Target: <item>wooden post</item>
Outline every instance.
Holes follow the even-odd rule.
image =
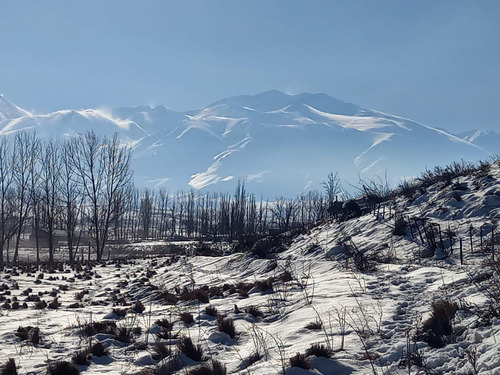
[[[89,240],[88,249],[88,261],[90,264],[91,258],[91,244]]]
[[[439,235],[440,239],[440,245],[442,250],[444,250],[444,245],[442,235],[440,224],[437,224],[438,228]]]
[[[481,225],[480,228],[480,249],[482,253],[483,251],[483,225]]]
[[[412,239],[416,239],[415,238],[413,230],[411,221],[409,216],[407,216],[407,218],[408,226],[409,226],[412,238]]]
[[[422,244],[426,244],[425,243],[422,233],[418,224],[417,220],[415,218],[415,223],[420,237]]]
[[[451,254],[453,254],[454,250],[453,248],[453,244],[452,237],[453,239],[451,228],[449,224],[448,229],[448,233],[449,237],[450,245]]]
[[[494,233],[495,227],[493,224],[492,226],[491,233],[492,231],[491,238],[492,255],[492,259],[494,260],[495,256],[495,248]]]
[[[460,262],[462,266],[463,264],[463,253],[462,238],[460,238]]]
[[[469,232],[470,241],[470,245],[471,255],[473,252],[473,242],[472,237],[473,227],[474,226],[470,225]]]

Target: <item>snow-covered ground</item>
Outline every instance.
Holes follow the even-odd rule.
[[[21,374],[44,373],[48,364],[58,360],[70,361],[75,353],[99,341],[108,349],[109,355],[91,358],[90,366],[78,366],[83,373],[134,374],[146,368],[158,369],[170,359],[157,360],[154,351],[155,342],[162,342],[175,351],[180,337],[188,336],[203,349],[205,357],[218,360],[226,366],[228,373],[253,374],[280,374],[284,369],[287,374],[393,374],[445,373],[456,374],[500,374],[500,322],[493,317],[488,323],[478,317],[486,312],[486,296],[478,290],[477,282],[486,285],[494,279],[488,277],[485,262],[493,257],[491,250],[492,227],[500,215],[500,172],[494,167],[489,176],[461,178],[448,186],[434,185],[411,200],[401,197],[383,215],[374,213],[341,223],[325,223],[293,239],[288,248],[273,259],[262,259],[243,253],[234,253],[219,257],[162,257],[105,263],[79,270],[65,266],[59,270],[8,268],[0,274],[1,295],[0,328],[0,359],[14,358]],[[445,339],[446,346],[434,349],[415,335],[430,315],[432,302],[440,299],[456,303],[458,310],[453,320],[453,333]],[[407,228],[405,235],[394,235],[394,212],[402,212],[409,218],[424,218],[436,224],[435,239],[441,247],[437,224],[442,229],[443,247],[429,257],[428,240],[422,243],[417,227]],[[114,321],[118,327],[136,328],[128,343],[121,342],[114,332],[87,336],[81,332],[87,323]],[[290,368],[289,358],[317,343],[331,349],[331,358],[308,356],[312,369]],[[215,307],[218,313],[234,320],[236,334],[234,338],[218,330],[217,319],[204,311],[208,305]],[[347,252],[356,248],[375,265],[375,270],[358,272]],[[36,345],[23,341],[15,334],[20,326],[39,327],[41,339]],[[198,299],[171,304],[167,302],[183,294],[184,289],[198,291]],[[181,353],[178,362],[183,374],[198,363]],[[40,299],[49,303],[57,296],[60,307],[36,309],[34,301],[39,294]],[[155,321],[165,318],[174,323],[169,337]],[[186,325],[180,320],[179,313],[192,312],[195,322]],[[263,290],[262,283],[254,283],[272,278],[272,289]],[[453,233],[453,253],[446,232],[449,227]],[[263,316],[254,317],[249,309],[256,306]],[[145,308],[143,312],[132,309],[138,300]],[[211,302],[201,302],[206,296],[199,289],[205,287]],[[19,301],[21,308],[13,309],[14,297]],[[459,247],[462,238],[463,260],[461,265]],[[410,370],[404,359],[409,357],[413,359]],[[305,328],[314,322],[320,329]],[[126,309],[126,315],[121,318],[120,309]]]

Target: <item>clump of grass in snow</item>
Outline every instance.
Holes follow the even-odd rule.
[[[6,362],[2,367],[1,371],[1,375],[17,375],[17,369],[15,361],[13,358],[9,358]]]
[[[79,369],[74,365],[72,363],[65,361],[58,361],[49,365],[48,369],[48,373],[51,375],[79,375],[80,373]]]
[[[218,327],[218,331],[226,333],[230,338],[234,338],[236,334],[236,332],[233,319],[232,318],[219,316],[217,320]]]
[[[290,366],[293,367],[298,367],[304,369],[311,369],[311,365],[304,354],[298,353],[296,353],[296,355],[290,358]]]
[[[187,375],[225,375],[227,374],[227,370],[225,366],[225,365],[218,361],[212,359],[210,362],[196,367],[192,369],[187,372]]]
[[[204,355],[203,350],[200,344],[194,345],[190,337],[183,337],[178,341],[178,346],[179,350],[183,353],[189,358],[197,362],[200,362],[204,360]]]

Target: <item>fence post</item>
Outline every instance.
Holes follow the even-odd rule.
[[[441,228],[440,224],[437,224],[439,233],[440,241],[440,245],[442,250],[444,250],[444,245],[442,235]]]
[[[480,249],[482,253],[483,251],[483,225],[481,225],[480,228]]]
[[[420,228],[416,219],[415,218],[415,223],[420,237],[422,244],[425,244],[425,242],[421,232]]]
[[[452,239],[453,239],[452,233],[450,225],[448,225],[448,234],[450,243],[450,247],[451,253],[452,255],[454,251],[453,247],[453,243]]]
[[[473,252],[473,239],[472,237],[473,227],[471,223],[469,230],[470,244],[471,255]]]
[[[462,266],[463,264],[463,251],[462,242],[462,238],[460,238],[460,262]]]
[[[407,218],[408,226],[409,226],[412,238],[412,239],[416,239],[415,238],[412,226],[411,220],[409,216],[407,216]]]
[[[494,261],[495,255],[495,248],[494,233],[495,227],[492,223],[492,233],[491,240],[492,254],[492,258]]]
[[[88,249],[88,261],[90,264],[91,258],[91,244],[89,240]]]

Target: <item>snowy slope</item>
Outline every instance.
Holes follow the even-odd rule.
[[[0,93],[0,122],[6,120],[18,118],[23,117],[28,117],[32,115],[29,112],[19,107],[8,100]]]
[[[221,361],[227,368],[229,374],[281,374],[284,366],[286,374],[498,374],[500,370],[499,346],[500,322],[496,317],[488,322],[481,318],[487,312],[486,297],[479,289],[496,280],[484,265],[493,255],[489,242],[492,220],[500,218],[500,171],[497,164],[485,173],[457,178],[449,186],[439,182],[417,192],[412,199],[400,197],[393,202],[390,215],[387,206],[383,217],[374,213],[341,223],[324,223],[294,238],[286,250],[274,259],[261,259],[242,253],[229,253],[220,257],[189,256],[128,260],[118,263],[108,262],[81,270],[64,269],[8,268],[0,276],[0,281],[8,287],[0,293],[1,297],[27,303],[27,308],[7,309],[2,301],[0,337],[0,359],[15,358],[21,373],[42,374],[49,363],[58,360],[69,361],[75,352],[99,341],[108,349],[108,356],[92,356],[88,366],[79,366],[83,374],[137,374],[146,368],[156,369],[169,363],[169,356],[163,360],[155,359],[154,344],[159,342],[175,350],[180,336],[188,336],[203,349],[206,356]],[[444,228],[453,228],[453,251],[445,236],[443,249],[438,249],[433,257],[423,258],[429,247],[420,240],[415,228],[400,236],[393,235],[395,210],[411,217],[423,217]],[[433,348],[415,336],[430,313],[432,302],[440,299],[456,303],[459,308],[453,320],[453,333],[442,348]],[[131,342],[122,342],[117,335],[107,333],[83,334],[82,329],[86,322],[114,321],[118,327],[136,328]],[[332,358],[308,356],[314,369],[291,368],[289,360],[296,352],[304,353],[313,344],[322,344],[333,349]],[[353,266],[353,260],[347,256],[346,242],[354,243],[365,256],[373,258],[376,269],[360,273]],[[204,311],[209,304],[234,321],[237,335],[233,338],[218,331],[216,319]],[[203,287],[211,293],[210,302],[188,301],[169,304],[168,299],[184,290],[196,290]],[[41,342],[33,346],[15,335],[19,326],[40,328]],[[33,294],[48,302],[57,294],[61,305],[57,310],[49,308],[34,309]],[[179,356],[180,375],[201,364],[183,355]],[[174,324],[170,338],[157,336],[163,332],[156,319],[167,319]],[[182,312],[192,312],[195,322],[186,325],[179,319]],[[254,282],[274,278],[272,289],[263,290]],[[150,249],[160,243],[137,244],[137,252]],[[465,241],[462,266],[458,249],[460,238]],[[138,299],[146,309],[135,313],[132,307]],[[323,322],[323,328],[313,330],[305,327],[314,322]],[[251,306],[258,307],[263,316],[254,316],[248,312]],[[122,309],[127,312],[125,318],[113,313],[111,309]],[[290,272],[291,279],[282,278],[284,270]],[[405,358],[411,358],[410,368],[406,365]],[[257,351],[261,358],[253,356]]]
[[[162,106],[156,107],[144,106],[120,108],[109,110],[98,109],[58,111],[50,114],[9,118],[0,121],[1,132],[10,133],[20,129],[35,128],[40,134],[48,136],[82,132],[92,129],[99,133],[108,134],[118,131],[125,140],[133,143],[135,148],[133,164],[137,186],[163,186],[172,191],[179,189],[232,190],[239,179],[246,181],[249,190],[272,198],[276,195],[295,195],[307,189],[317,189],[330,171],[338,171],[343,179],[355,184],[359,176],[366,178],[386,175],[395,184],[399,178],[415,175],[427,167],[462,159],[470,160],[485,159],[489,153],[479,146],[440,130],[403,118],[367,109],[321,94],[288,95],[278,91],[270,91],[257,95],[246,95],[220,100],[200,110],[179,113]]]

